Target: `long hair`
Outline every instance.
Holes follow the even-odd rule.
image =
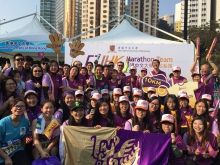
[[[15,93],[17,86],[17,84],[14,78],[9,77],[5,77],[7,78],[2,79],[0,85],[1,89],[0,87],[2,95],[4,103],[6,100],[7,102],[6,97],[7,92],[6,89],[6,83],[8,80],[12,80],[15,84],[15,89],[11,96],[16,96],[16,91]]]
[[[110,103],[105,100],[104,98],[100,98],[97,103],[95,108],[95,112],[93,117],[92,126],[101,125],[101,119],[102,117],[99,111],[99,107],[100,107],[103,102],[104,104],[104,102],[108,104],[109,109],[107,118],[108,120],[107,128],[108,127],[115,127],[114,117],[114,113],[113,115],[111,108]]]
[[[50,72],[50,68],[54,62],[55,64],[56,62],[57,68],[56,74],[57,73],[59,72],[59,65],[57,61],[53,60],[52,60],[48,62],[46,70],[49,74],[51,71]]]
[[[159,97],[153,96],[155,97],[151,97],[149,100],[149,104],[150,103],[154,100],[158,100],[159,104],[158,108],[155,112],[154,114],[156,117],[156,125],[159,125],[161,118],[161,110],[160,109],[161,105],[161,101]],[[150,113],[148,113],[148,116],[147,114],[148,117],[149,122],[150,120]],[[150,126],[154,124],[152,122]]]
[[[121,119],[122,117],[122,115],[120,109],[120,107],[121,101],[116,108],[116,113]],[[129,120],[130,118],[130,114],[129,109],[130,111],[130,106],[129,102],[127,102],[128,104],[128,108],[125,115],[126,120]]]
[[[32,67],[30,74],[30,78],[29,76],[30,80],[32,80],[34,82],[36,80],[38,80],[40,84],[42,84],[43,70],[40,64],[34,64]],[[35,67],[39,67],[41,71],[42,75],[38,78],[33,75],[34,68],[37,68]]]
[[[146,115],[143,119],[144,126],[145,130],[149,130],[149,126],[148,113],[150,112],[147,111]],[[135,112],[132,124],[133,128],[135,125],[139,125],[140,127],[141,124],[138,119],[137,114],[136,116],[136,112]]]
[[[75,121],[74,117],[72,115],[69,115],[69,120],[68,121],[69,126],[84,126],[87,127],[88,125],[87,125],[87,121],[85,117],[85,113],[84,114],[83,118],[82,118],[81,124],[79,124]],[[84,111],[85,112],[85,111]],[[65,120],[64,121],[65,121]]]
[[[196,107],[198,103],[202,102],[203,103],[204,103],[206,110],[204,114],[200,115],[201,116],[205,118],[205,120],[209,122],[210,120],[209,112],[208,111],[208,105],[206,101],[202,99],[198,100],[197,100],[194,107],[193,113],[193,117],[199,116],[197,113]]]
[[[70,115],[71,117],[69,108],[65,102],[65,97],[67,96],[65,96],[62,101],[61,106],[62,111],[63,109],[63,121],[62,122],[66,121],[69,117]]]
[[[78,80],[78,77],[80,72],[79,68],[75,65],[73,65],[69,70],[69,76],[68,74],[67,79],[68,81],[70,77],[70,73],[73,68],[77,68],[78,72],[77,70],[77,74],[74,78],[74,80]]]
[[[204,129],[201,134],[202,134],[202,139],[201,144],[202,142],[202,148],[205,149],[206,144],[209,140],[209,131],[207,127],[207,122],[205,118],[200,116],[198,116],[194,118],[190,126],[190,128],[187,135],[187,143],[191,146],[195,144],[196,140],[196,134],[194,129],[193,128],[193,123],[197,120],[201,120],[204,126]]]
[[[175,110],[177,113],[177,123],[181,123],[181,113],[179,107],[179,102],[177,97],[175,96],[177,95],[170,94],[165,97],[164,106],[164,114],[171,114],[171,112],[167,105],[168,100],[171,99],[172,99],[175,104],[175,106],[173,110]]]

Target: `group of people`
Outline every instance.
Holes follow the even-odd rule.
[[[142,90],[143,80],[145,76],[153,76],[159,74],[166,76],[166,73],[160,70],[160,62],[157,58],[152,61],[153,70],[149,72],[146,68],[141,68],[141,73],[137,73],[137,69],[134,65],[129,67],[129,59],[126,59],[126,64],[120,60],[117,64],[111,62],[105,66],[98,64],[98,61],[88,62],[85,66],[79,61],[75,61],[72,66],[65,64],[61,67],[57,62],[46,58],[42,58],[39,64],[33,64],[33,59],[29,56],[24,57],[21,53],[14,54],[14,67],[10,67],[9,63],[6,63],[0,74],[0,165],[30,165],[32,161],[41,158],[46,159],[52,156],[57,156],[62,163],[65,161],[65,155],[62,151],[63,143],[62,145],[59,126],[74,126],[93,127],[97,129],[102,129],[102,127],[112,127],[118,130],[123,129],[131,131],[140,131],[144,133],[153,133],[170,134],[171,142],[170,154],[168,159],[169,165],[202,165],[219,164],[220,158],[218,154],[220,142],[219,134],[220,126],[220,114],[213,98],[214,92],[214,80],[218,70],[215,64],[208,58],[208,62],[213,69],[210,74],[208,64],[201,65],[201,73],[195,72],[195,68],[198,57],[190,69],[192,76],[192,80],[188,80],[181,76],[181,68],[177,66],[173,67],[172,73],[168,79],[171,86],[178,83],[186,83],[190,81],[198,82],[198,89],[194,91],[197,100],[194,107],[189,106],[189,97],[185,91],[179,91],[176,95],[168,94],[164,97],[158,96],[154,87],[148,87],[147,94]],[[126,75],[127,70],[130,75]],[[117,69],[113,68],[117,65]]]

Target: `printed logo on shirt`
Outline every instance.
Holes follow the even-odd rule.
[[[26,128],[25,127],[21,127],[20,130],[20,135],[25,135],[26,133]]]
[[[6,136],[10,134],[12,134],[12,132],[6,132]]]

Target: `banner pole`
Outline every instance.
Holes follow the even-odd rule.
[[[57,61],[59,65],[59,54],[57,54]]]

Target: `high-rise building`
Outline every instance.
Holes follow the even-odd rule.
[[[137,18],[137,19],[147,23],[155,27],[157,27],[158,23],[159,9],[159,0],[131,0],[131,16]],[[132,19],[132,21],[136,27],[136,28],[145,33],[155,36],[157,35],[156,30],[137,21]]]
[[[82,0],[57,0],[56,3],[56,28],[68,38],[71,38],[77,35],[81,34],[81,27],[82,9]]]
[[[215,0],[191,0],[189,1],[188,2],[188,27],[201,27],[205,25],[211,21],[211,20],[215,20],[215,14],[216,16],[215,10],[216,6],[212,4],[215,3]],[[181,0],[181,30],[184,30],[184,6],[185,0]]]
[[[125,0],[125,14],[130,15],[131,13],[130,14],[131,6],[131,0]]]
[[[174,27],[174,31],[179,32],[181,32],[181,2],[180,2],[176,4],[175,7],[175,12],[174,25],[175,23]]]
[[[49,23],[54,27],[55,27],[56,15],[55,17],[56,4],[56,0],[41,0],[40,3],[40,15]],[[40,19],[41,24],[51,33],[53,33],[55,30],[47,24],[44,20]]]
[[[91,29],[101,25],[108,22],[117,17],[124,14],[125,6],[124,0],[82,0],[82,33],[83,33]],[[84,39],[89,38],[90,38],[104,34],[108,32],[115,24],[116,23],[111,23],[105,25],[100,28],[90,32],[80,37]]]
[[[174,15],[168,14],[163,16],[159,19],[163,19],[164,20],[168,22],[166,23],[170,26],[172,26],[174,23]]]

